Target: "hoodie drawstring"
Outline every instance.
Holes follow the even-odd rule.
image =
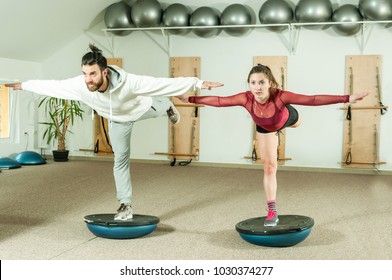
[[[109,121],[111,129],[112,127],[112,95],[111,91],[109,91],[110,101],[110,105],[109,103],[110,109],[110,114]]]

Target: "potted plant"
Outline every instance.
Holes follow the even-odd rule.
[[[53,150],[53,156],[55,161],[67,161],[69,152],[66,148],[66,136],[67,132],[73,133],[69,129],[74,123],[75,119],[78,118],[83,119],[83,111],[81,107],[81,103],[79,101],[60,99],[61,98],[49,97],[47,96],[42,99],[37,107],[45,106],[45,114],[49,120],[39,123],[47,126],[47,127],[43,135],[43,139],[47,138],[46,139],[48,144],[52,141],[57,141],[57,150]]]

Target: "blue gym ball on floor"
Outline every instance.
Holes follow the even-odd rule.
[[[306,239],[310,233],[315,221],[309,217],[297,215],[280,215],[278,225],[274,227],[265,227],[264,224],[265,217],[261,217],[253,218],[239,222],[236,226],[236,230],[244,240],[252,244],[270,247],[287,247],[295,245]]]

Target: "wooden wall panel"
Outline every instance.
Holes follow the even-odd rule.
[[[369,95],[361,101],[353,104],[348,104],[342,109],[345,110],[344,133],[342,163],[342,167],[349,168],[377,168],[378,165],[385,163],[380,161],[379,148],[379,141],[381,113],[386,107],[383,106],[381,100],[381,71],[382,57],[377,55],[359,55],[355,56],[346,56],[346,81],[345,88],[346,92],[350,94],[362,92],[369,92]]]
[[[169,153],[156,152],[155,154],[168,155],[171,160],[173,166],[177,160],[184,161],[198,160],[199,151],[200,115],[200,105],[184,103],[175,97],[172,97],[172,101],[180,113],[181,117],[180,123],[176,125],[172,125],[169,120]],[[199,57],[172,57],[170,60],[170,77],[196,77],[200,78],[200,71],[201,61]],[[188,95],[199,95],[199,91],[195,92],[191,91]]]
[[[108,120],[102,117],[95,113],[94,116],[94,153],[101,156],[112,156],[113,154],[110,142]],[[115,65],[122,68],[122,58],[107,58],[108,65]]]

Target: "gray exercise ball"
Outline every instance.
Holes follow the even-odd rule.
[[[360,0],[359,3],[359,9],[364,18],[377,21],[378,20],[392,20],[392,1],[390,0]]]
[[[123,2],[117,2],[107,7],[105,13],[104,20],[105,24],[108,29],[117,28],[131,28],[135,27],[132,22],[131,15],[131,7],[127,4]],[[119,31],[109,31],[112,33],[119,36],[124,36],[129,34],[133,31],[127,30],[123,30]]]
[[[259,19],[261,24],[274,24],[291,23],[294,18],[294,12],[289,3],[285,0],[267,0],[261,7],[259,11]],[[285,26],[270,26],[272,27],[265,27],[271,31],[280,32],[288,28]]]
[[[335,10],[332,16],[332,22],[348,22],[341,24],[336,24],[332,25],[333,28],[338,34],[346,36],[351,36],[357,34],[361,29],[361,24],[355,24],[355,22],[362,21],[363,19],[358,7],[351,4],[346,4],[341,6]]]
[[[162,15],[162,9],[160,3],[156,0],[138,0],[133,4],[131,14],[132,20],[137,27],[142,28],[155,27],[161,25]]]
[[[185,6],[179,3],[174,3],[176,4],[169,5],[166,9],[163,14],[162,22],[165,27],[184,27],[189,26],[190,16],[190,10]],[[191,29],[168,29],[168,33],[179,35],[183,35],[187,34],[190,30]]]
[[[302,23],[325,22],[329,22],[331,18],[333,11],[332,5],[330,0],[300,0],[296,6],[295,11],[295,16],[298,22]],[[308,25],[304,26],[312,29],[322,28],[324,26],[318,25]]]
[[[190,20],[190,25],[193,26],[215,26],[220,25],[220,16],[219,12],[215,9],[205,6],[197,8],[191,15]],[[212,37],[218,35],[221,30],[218,28],[199,28],[191,30],[198,36],[207,38],[208,37]]]
[[[250,10],[245,6],[241,4],[233,4],[226,7],[222,12],[220,19],[221,25],[247,25],[251,24],[252,16]],[[249,31],[249,27],[235,27],[231,28],[225,28],[224,31],[233,36],[239,36],[243,35]]]

